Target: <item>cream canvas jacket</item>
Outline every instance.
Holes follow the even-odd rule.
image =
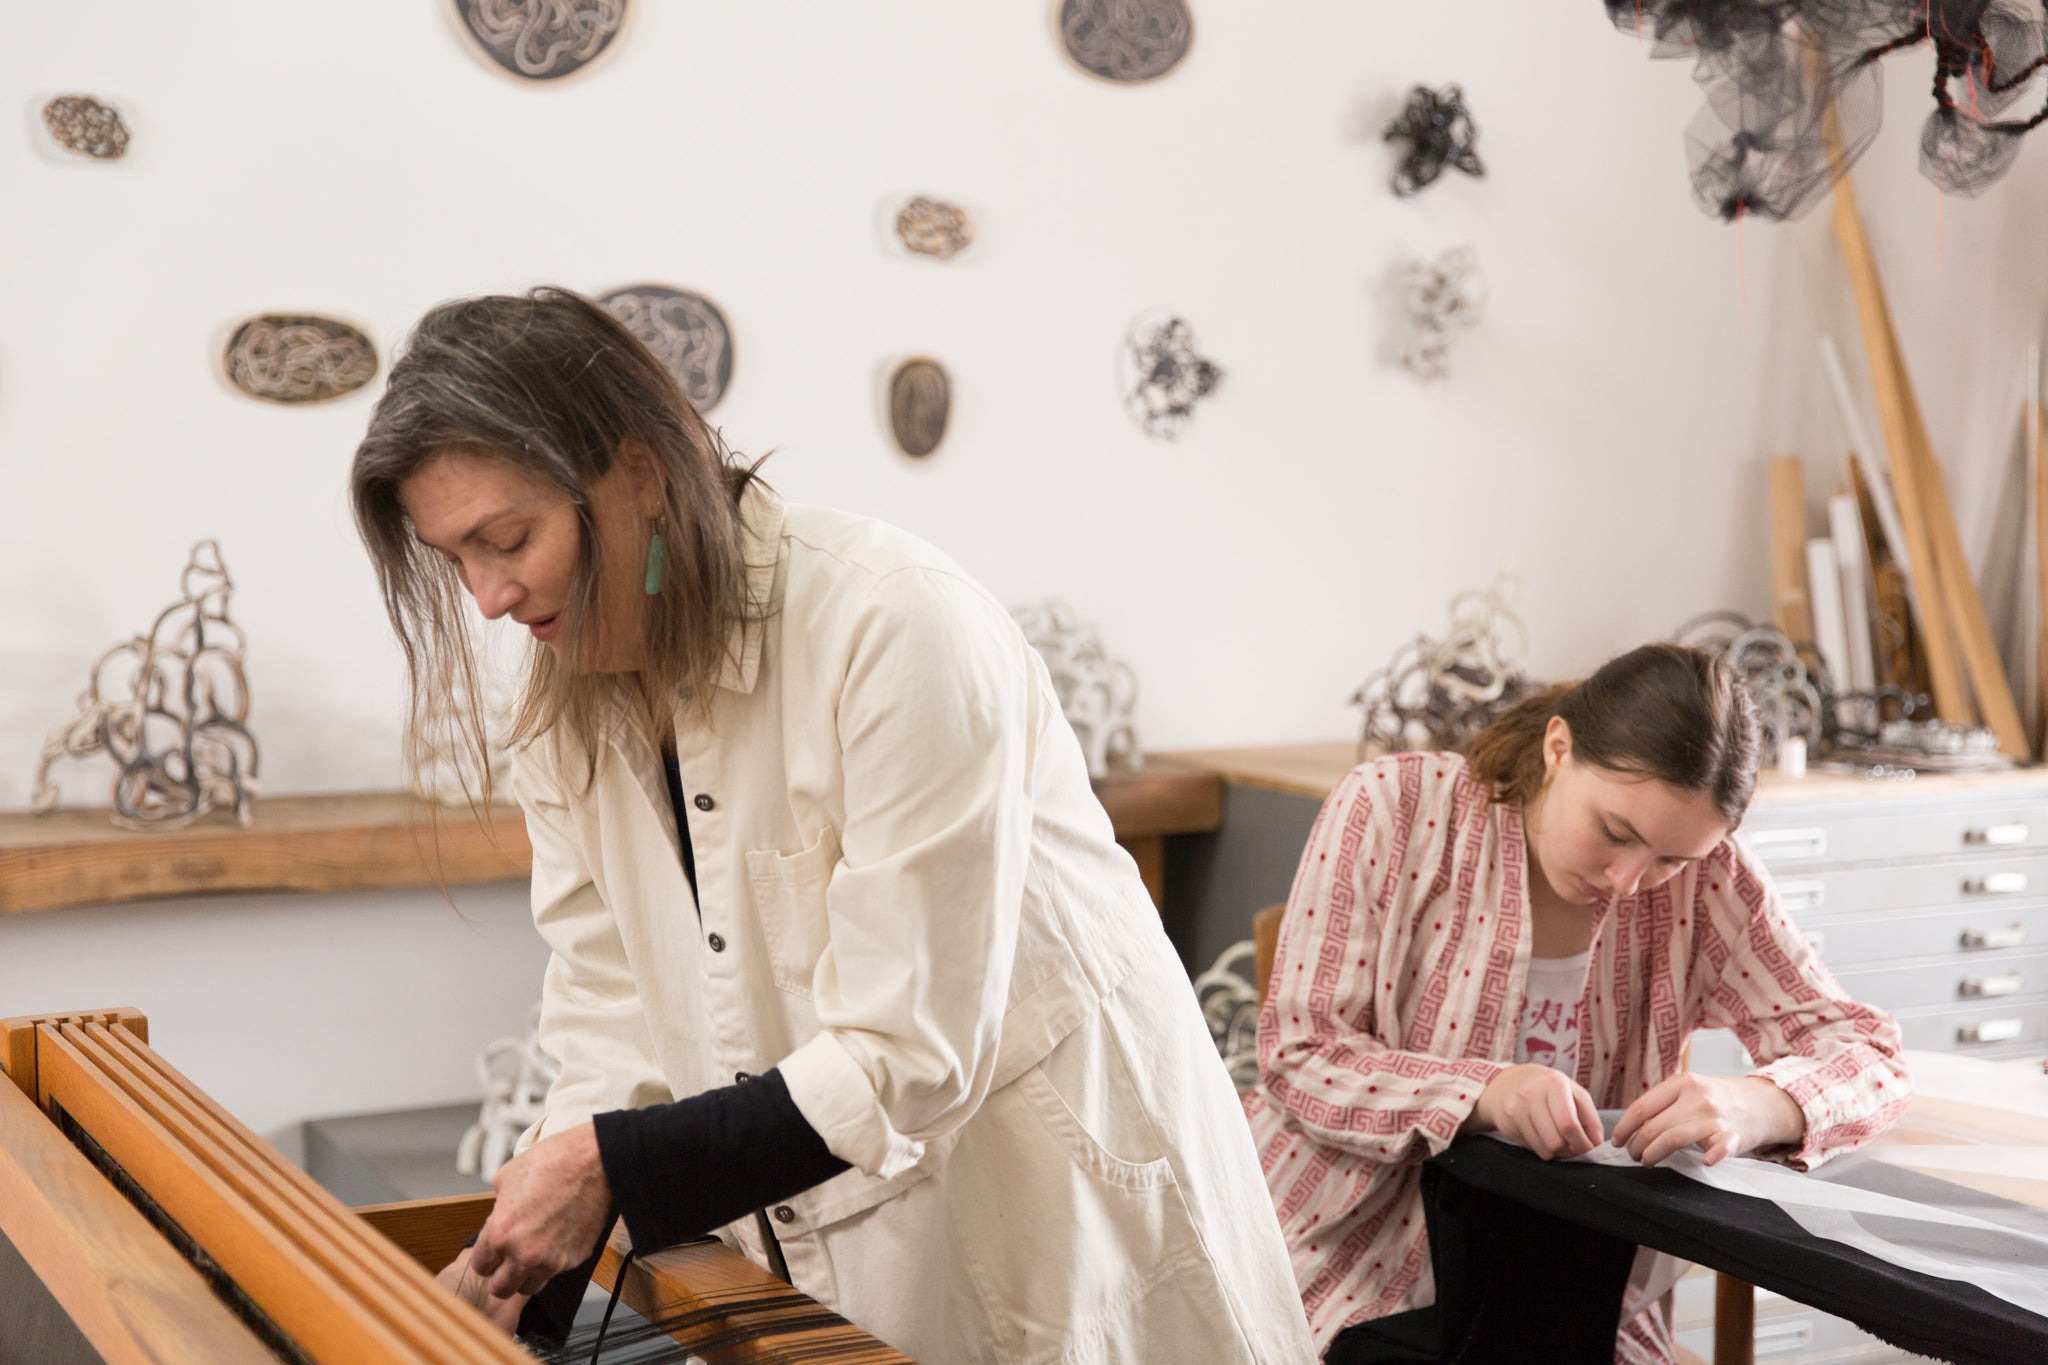
[[[1307,1360],[1307,1330],[1251,1141],[1182,971],[1130,859],[1117,845],[1043,666],[1001,605],[930,547],[875,521],[784,503],[758,487],[742,501],[750,591],[768,613],[742,632],[705,725],[679,709],[675,726],[700,899],[692,900],[659,759],[646,744],[615,739],[588,793],[551,767],[538,743],[516,758],[513,783],[532,834],[534,919],[553,952],[542,993],[541,1043],[563,1068],[529,1143],[606,1110],[668,1101],[779,1067],[796,1104],[835,1154],[856,1167],[775,1209],[776,1229],[794,1283],[921,1360]],[[721,1234],[760,1260],[751,1219]]]

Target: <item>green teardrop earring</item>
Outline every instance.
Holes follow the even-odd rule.
[[[655,520],[650,538],[644,578],[644,593],[648,596],[658,596],[661,591],[665,559],[665,543],[660,529],[661,521]]]

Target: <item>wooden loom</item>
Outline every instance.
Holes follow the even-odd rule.
[[[0,1020],[0,1066],[12,1084],[0,1083],[0,1350],[53,1365],[204,1360],[222,1365],[304,1359],[323,1365],[532,1365],[533,1358],[474,1309],[434,1283],[431,1271],[451,1260],[490,1213],[489,1194],[350,1210],[228,1114],[148,1047],[147,1021],[132,1009]],[[764,1365],[800,1360],[828,1365],[908,1365],[907,1359],[718,1243],[704,1241],[631,1260],[619,1301],[662,1326],[696,1360]],[[597,1283],[611,1289],[628,1246],[620,1229],[599,1266]]]

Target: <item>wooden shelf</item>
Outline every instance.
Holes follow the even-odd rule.
[[[290,890],[329,891],[469,884],[527,877],[532,855],[520,813],[512,806],[494,807],[490,832],[483,831],[465,807],[435,809],[397,792],[257,799],[252,827],[242,828],[224,816],[176,831],[138,832],[114,828],[105,809],[62,810],[46,815],[0,813],[0,915],[128,901],[230,892]],[[1095,785],[1120,840],[1135,841],[1217,829],[1222,821],[1222,781],[1214,772],[1150,761],[1137,771],[1112,775]]]
[[[403,793],[360,794],[257,799],[253,825],[245,829],[224,816],[175,831],[137,832],[113,828],[106,810],[60,810],[46,815],[0,814],[0,913],[17,913],[125,901],[226,892],[280,890],[325,891],[465,884],[524,877],[530,865],[530,846],[517,808],[496,808],[488,836],[464,808],[440,809],[438,839],[431,823],[437,812]]]
[[[1323,801],[1357,762],[1355,741],[1339,740],[1291,745],[1179,752],[1161,755],[1156,763],[1209,771],[1225,782]],[[1760,773],[1753,805],[1759,808],[1788,803],[1844,800],[1881,801],[1962,790],[2003,791],[2036,791],[2048,782],[2048,770],[2032,767],[1977,773],[1922,773],[1912,781],[1869,780],[1856,776],[1814,771],[1802,778],[1788,779],[1769,768]]]

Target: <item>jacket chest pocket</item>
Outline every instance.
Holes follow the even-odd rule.
[[[812,997],[815,970],[828,940],[826,890],[841,851],[835,831],[827,828],[802,852],[786,855],[774,850],[747,851],[745,859],[758,919],[766,945],[773,978],[777,987],[808,999]]]

